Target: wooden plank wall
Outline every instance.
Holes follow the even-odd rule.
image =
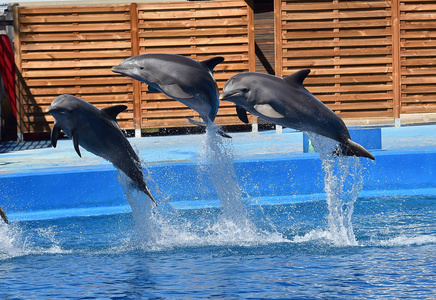
[[[214,76],[220,89],[230,77],[240,72],[254,70],[254,51],[249,50],[254,47],[254,40],[251,36],[253,29],[249,29],[249,18],[253,18],[253,13],[250,7],[243,1],[207,1],[205,2],[182,2],[174,3],[138,4],[139,18],[139,49],[141,54],[150,53],[169,53],[183,55],[199,61],[216,56],[223,56],[226,61],[216,66]],[[149,93],[143,84],[141,92],[142,127],[160,127],[191,126],[186,117],[198,117],[197,113],[177,101],[172,100],[160,93]],[[222,125],[241,124],[235,113],[234,105],[229,102],[221,102],[216,123]]]
[[[131,55],[154,52],[161,52],[185,55],[200,61],[217,55],[223,55],[227,61],[217,66],[215,76],[221,89],[229,77],[239,72],[254,70],[254,51],[253,12],[246,1],[234,1],[151,3],[120,5],[36,7],[15,7],[15,14],[17,66],[22,75],[24,84],[28,86],[31,95],[22,99],[22,133],[47,132],[54,118],[43,112],[58,94],[70,93],[90,102],[100,108],[115,104],[127,104],[128,110],[120,115],[120,127],[127,129],[190,126],[185,117],[193,117],[197,114],[183,105],[158,93],[148,93],[144,85],[126,77],[111,72],[110,68]],[[218,112],[217,124],[239,124],[233,104],[224,102]]]
[[[306,1],[288,0],[275,2],[281,6],[278,18],[280,22],[278,30],[278,55],[282,55],[282,59],[277,59],[279,65],[276,67],[279,76],[287,76],[300,69],[309,68],[313,71],[305,81],[306,87],[322,101],[342,117],[351,118],[393,117],[393,103],[392,28],[390,2],[377,0],[361,1],[312,0]]]
[[[431,1],[401,0],[400,2],[401,58],[402,73],[401,84],[401,107],[402,113],[421,113],[436,112],[436,1]]]
[[[18,50],[19,57],[17,64],[32,96],[22,99],[22,113],[24,133],[46,131],[53,118],[44,112],[54,98],[60,94],[69,93],[88,101],[100,108],[115,104],[124,104],[128,105],[128,111],[120,114],[120,126],[127,128],[133,128],[133,110],[132,79],[116,76],[110,69],[122,59],[131,56],[130,9],[130,5],[115,5],[113,6],[90,6],[23,7],[16,7],[16,20],[19,33],[15,39],[15,46]]]

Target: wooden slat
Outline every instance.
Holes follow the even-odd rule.
[[[247,4],[243,1],[209,1],[205,2],[180,2],[169,4],[165,3],[161,5],[151,4],[138,4],[139,15],[139,33],[141,54],[159,52],[184,55],[200,61],[218,55],[225,57],[225,62],[216,66],[214,75],[220,89],[224,86],[225,82],[232,76],[240,72],[249,71],[250,67],[249,32]],[[163,126],[191,126],[184,117],[198,117],[197,113],[178,102],[170,99],[161,93],[148,93],[143,84],[142,100],[143,116],[143,127],[156,127],[156,118],[162,121]],[[225,124],[239,124],[233,104],[226,103],[220,106],[216,120],[220,125],[225,114]]]
[[[401,73],[401,113],[411,113],[436,112],[436,91],[434,88],[436,81],[436,59],[434,55],[436,52],[436,44],[432,40],[436,35],[436,2],[410,1],[400,0],[400,7],[401,13],[400,17],[401,23],[400,27],[401,31],[401,64],[402,68]]]
[[[305,81],[306,88],[343,118],[369,116],[392,116],[393,109],[392,44],[392,27],[391,1],[322,1],[312,0],[308,1],[282,0],[279,14],[281,31],[280,38],[281,74],[287,76],[300,69],[311,68],[311,72]]]

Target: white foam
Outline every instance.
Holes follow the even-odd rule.
[[[379,242],[381,246],[404,246],[419,245],[423,245],[432,244],[436,243],[436,236],[432,235],[426,235],[410,236],[402,235],[391,239],[385,240]]]
[[[62,248],[56,238],[55,231],[51,228],[31,230],[26,231],[19,223],[14,223],[9,225],[4,224],[0,225],[0,260],[3,260],[18,257],[30,255],[55,254],[64,253],[70,253],[70,251],[62,249]],[[37,239],[44,242],[44,246],[38,245],[31,241],[33,239]]]

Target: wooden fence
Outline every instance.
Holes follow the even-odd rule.
[[[150,127],[190,126],[185,117],[195,117],[196,113],[180,103],[170,99],[159,93],[148,93],[144,85],[127,77],[111,72],[111,67],[120,63],[123,59],[133,55],[152,52],[174,53],[201,60],[220,55],[225,57],[225,62],[217,66],[215,75],[220,89],[233,74],[254,69],[253,11],[245,1],[234,1],[150,3],[123,5],[34,7],[15,7],[15,42],[18,71],[22,75],[21,98],[20,125],[22,133],[47,131],[54,118],[43,112],[57,95],[65,93],[73,94],[101,108],[112,104],[126,104],[129,110],[120,114],[119,123],[123,129],[138,129]],[[233,105],[228,102],[223,102],[216,120],[217,124],[234,124],[239,122]]]
[[[15,17],[17,66],[22,76],[22,92],[28,96],[22,97],[21,124],[23,133],[47,131],[53,119],[43,111],[57,95],[64,93],[74,94],[100,107],[118,103],[127,104],[128,110],[120,115],[120,125],[127,129],[190,126],[185,117],[196,117],[195,112],[159,93],[148,93],[144,84],[110,72],[110,68],[129,56],[143,53],[162,52],[185,55],[198,60],[220,55],[227,59],[217,66],[215,75],[219,88],[235,73],[256,70],[253,7],[257,1],[234,1],[185,2],[95,6],[15,7]],[[274,0],[274,14],[262,14],[262,30],[257,33],[261,48],[268,45],[268,16],[274,17],[275,72],[279,76],[286,76],[299,69],[311,68],[312,72],[305,82],[308,89],[343,118],[399,118],[405,114],[436,112],[436,26],[436,1],[400,0],[307,0]],[[222,125],[241,124],[231,103],[223,102],[218,112],[217,123]],[[267,59],[263,57],[261,72],[274,72]]]
[[[436,42],[430,40],[436,36],[436,1],[400,0],[385,1],[381,0],[350,1],[322,0],[299,1],[293,0],[275,0],[276,24],[276,73],[280,76],[285,76],[300,68],[312,68],[312,74],[306,81],[308,89],[343,118],[370,118],[379,117],[400,118],[401,114],[425,112],[436,112]]]

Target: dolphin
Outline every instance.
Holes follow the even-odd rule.
[[[223,57],[214,57],[200,62],[181,55],[156,53],[133,56],[124,60],[117,66],[112,67],[112,71],[132,78],[147,84],[149,92],[161,92],[169,97],[182,103],[197,112],[203,120],[203,122],[196,121],[188,118],[189,121],[200,126],[207,126],[213,123],[216,117],[219,106],[219,93],[217,85],[213,75],[213,70],[216,65],[224,61]],[[221,130],[217,130],[219,134],[226,137],[230,137]]]
[[[56,119],[51,132],[51,142],[53,147],[56,147],[61,131],[62,130],[68,137],[72,139],[75,151],[81,157],[79,145],[88,151],[109,161],[128,176],[136,187],[150,197],[152,201],[156,204],[155,200],[147,186],[143,178],[143,174],[140,160],[116,122],[116,118],[119,113],[127,109],[126,105],[116,105],[107,107],[100,110],[84,100],[68,94],[64,94],[55,98],[46,110]]]
[[[3,219],[6,224],[8,224],[9,220],[8,222],[8,218],[6,214],[2,208],[0,206],[0,215],[2,219]]]
[[[233,76],[226,82],[220,100],[229,101],[235,103],[237,114],[242,122],[248,123],[247,111],[270,122],[281,126],[314,133],[324,136],[339,142],[340,151],[343,155],[367,157],[374,160],[373,155],[360,145],[351,140],[349,132],[345,124],[341,118],[307,90],[303,85],[304,80],[310,72],[309,68],[296,72],[288,77],[282,78],[272,75],[262,73],[252,72],[241,73]]]

